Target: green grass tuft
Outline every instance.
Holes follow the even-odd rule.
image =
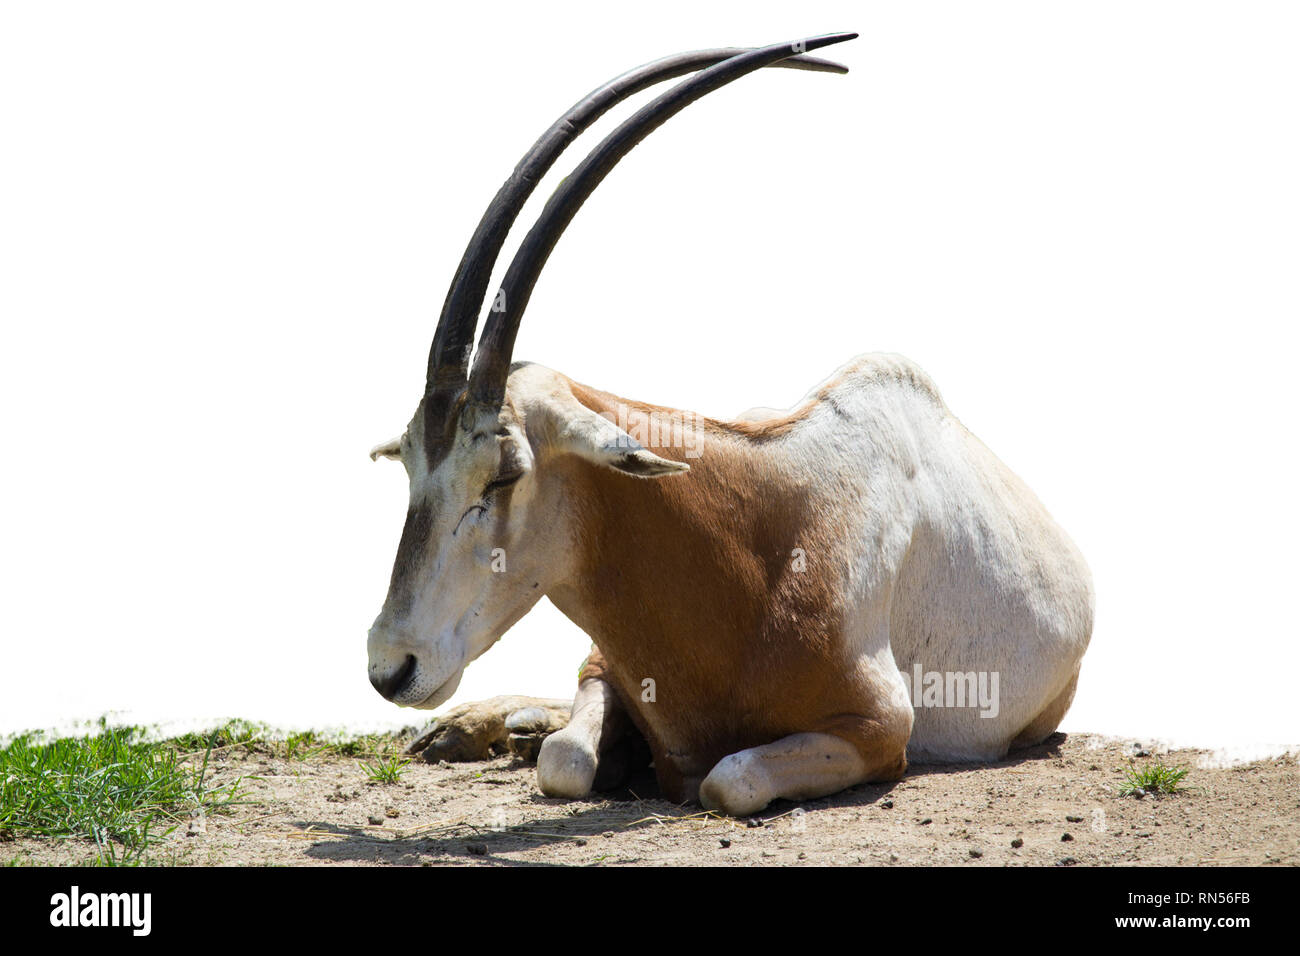
[[[1182,781],[1189,774],[1189,769],[1169,767],[1158,760],[1150,764],[1140,767],[1122,769],[1126,779],[1119,792],[1120,797],[1140,793],[1172,794],[1182,789]]]
[[[392,735],[375,734],[351,736],[309,730],[282,734],[265,725],[242,720],[232,720],[212,730],[200,733],[188,733],[173,738],[167,742],[183,755],[199,754],[206,750],[242,749],[249,753],[257,753],[290,759],[305,760],[322,755],[332,755],[346,757],[378,756],[393,745]]]
[[[362,762],[358,765],[366,772],[371,782],[389,784],[398,782],[410,763],[410,759],[396,755],[387,756],[380,756],[372,762]]]
[[[188,733],[170,739],[167,743],[182,754],[189,754],[215,750],[241,748],[250,753],[269,750],[268,736],[270,728],[244,720],[230,720],[218,727],[202,733]]]
[[[108,728],[101,720],[101,732],[95,736],[42,742],[30,735],[18,736],[0,749],[0,828],[17,836],[93,839],[98,863],[105,865],[130,865],[145,862],[147,851],[194,811],[219,812],[238,797],[239,783],[213,788],[206,783],[210,745],[199,755],[185,758],[174,743],[144,742],[140,728]]]

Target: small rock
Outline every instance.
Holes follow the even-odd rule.
[[[583,846],[587,845],[587,840],[582,838],[577,838],[579,839],[575,839],[575,844],[578,846]]]
[[[614,834],[613,831],[605,831],[601,834],[603,838],[613,838]]]
[[[932,818],[926,817],[919,821],[919,825],[923,826],[928,825],[932,823]]]
[[[384,822],[384,818],[376,815],[369,815],[368,820],[369,824],[375,826],[382,826]]]
[[[727,838],[719,838],[720,847],[725,849],[731,847],[731,840]]]
[[[750,818],[746,823],[747,828],[760,828],[764,826],[764,822],[758,818]]]
[[[397,818],[401,812],[396,807],[390,806],[385,809],[385,813],[386,817],[393,819]]]
[[[466,851],[472,855],[482,856],[487,854],[487,849],[486,844],[482,843],[470,843],[465,846]]]
[[[1024,843],[1023,839],[1018,837],[1012,840],[1010,844],[1012,848],[1018,849],[1023,847]]]
[[[974,859],[982,857],[982,851],[977,849],[969,849],[969,856]]]
[[[1077,864],[1077,860],[1072,857],[1066,857],[1057,861],[1056,866],[1073,866]]]
[[[1064,832],[1061,838],[1061,842],[1069,842],[1074,840],[1073,836],[1068,832]]]
[[[806,859],[806,853],[804,852],[799,852],[797,859],[802,860]]]
[[[1145,798],[1146,794],[1143,789],[1139,789],[1133,792],[1136,799],[1140,800]]]
[[[883,809],[892,809],[894,806],[894,802],[888,798],[883,800],[879,801],[878,805]]]
[[[1075,823],[1079,823],[1083,822],[1083,817],[1075,815],[1067,815],[1066,818],[1067,822]]]

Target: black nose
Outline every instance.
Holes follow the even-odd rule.
[[[401,667],[395,672],[386,677],[371,673],[370,678],[371,685],[385,698],[391,700],[401,692],[410,682],[415,672],[417,664],[415,655],[407,655]]]

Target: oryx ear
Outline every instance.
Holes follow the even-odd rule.
[[[641,478],[655,478],[686,472],[690,466],[685,463],[664,458],[649,451],[613,421],[574,401],[566,404],[559,412],[552,434],[552,445],[555,449],[575,454],[601,465]]]
[[[381,457],[396,460],[400,460],[401,456],[400,445],[402,440],[398,437],[376,446],[368,453],[372,461],[376,460]]]

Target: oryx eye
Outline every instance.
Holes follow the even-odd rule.
[[[484,496],[488,495],[494,492],[511,486],[517,482],[524,474],[523,470],[519,470],[511,473],[501,475],[489,482],[483,491]]]

